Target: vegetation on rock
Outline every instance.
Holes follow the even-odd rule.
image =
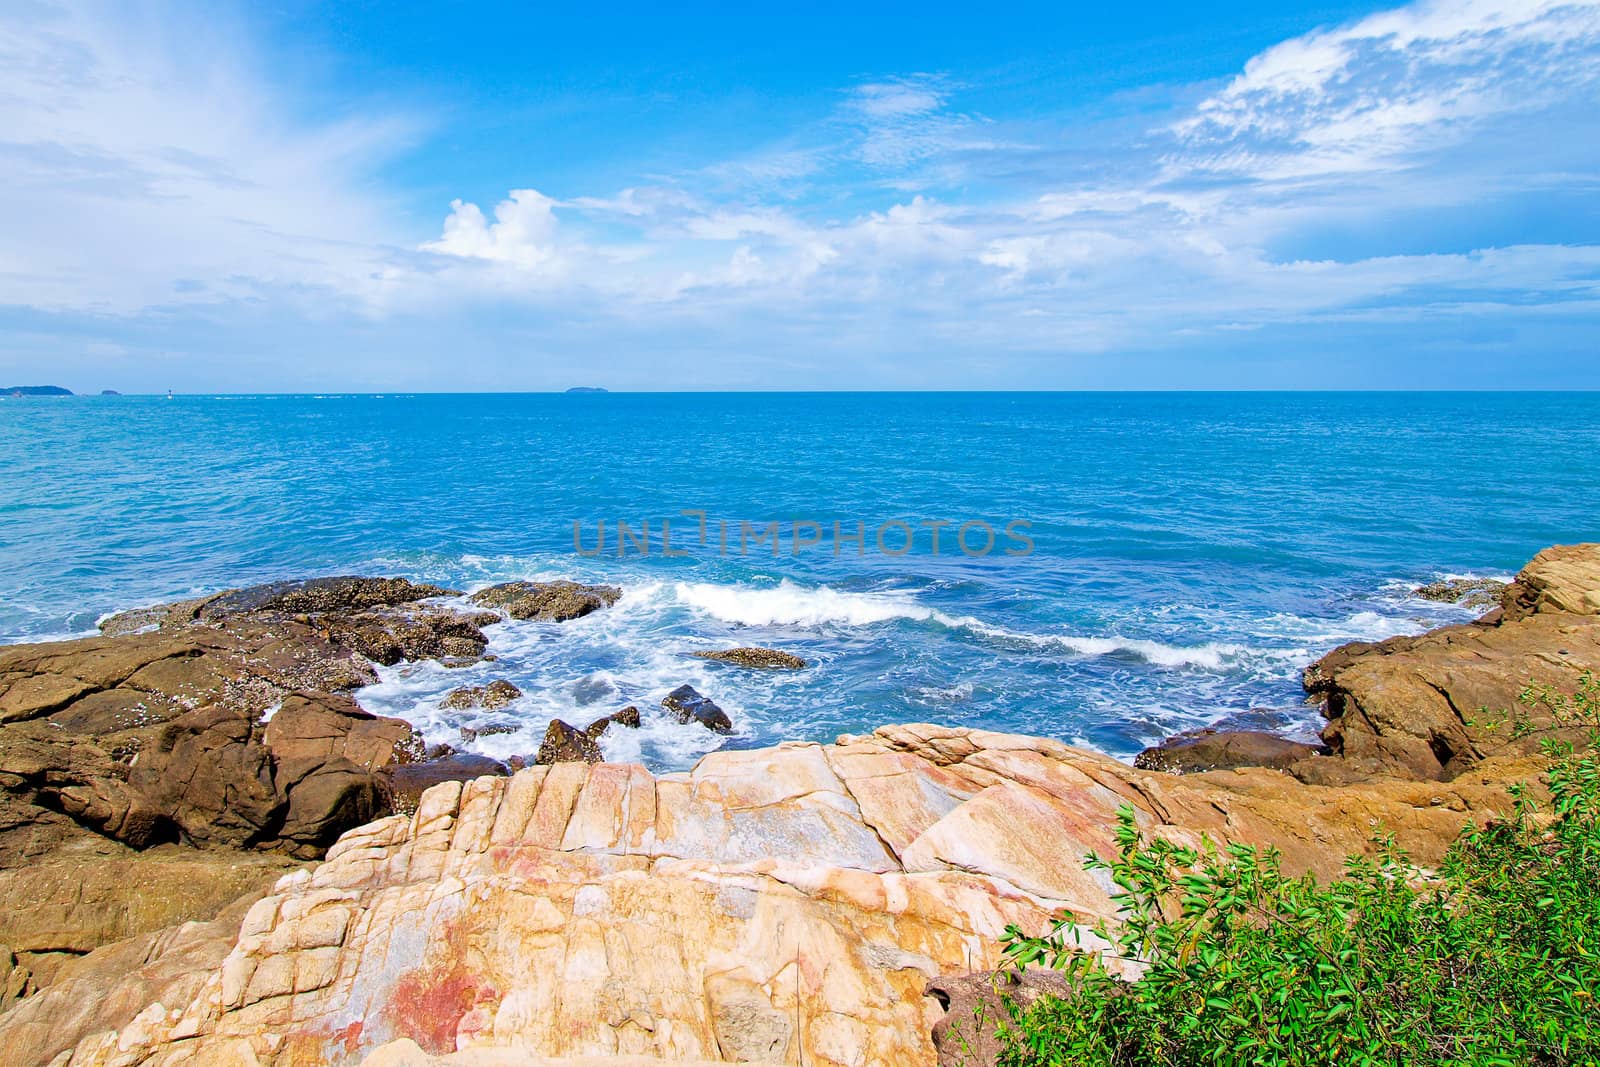
[[[1511,818],[1464,831],[1435,873],[1418,871],[1391,840],[1379,840],[1374,856],[1349,859],[1345,877],[1322,885],[1312,876],[1285,877],[1275,851],[1241,844],[1193,849],[1141,834],[1131,807],[1120,812],[1115,858],[1088,857],[1088,868],[1106,873],[1119,889],[1120,920],[1094,931],[1113,946],[1103,955],[1081,948],[1077,926],[1064,919],[1045,937],[1026,937],[1013,928],[1006,947],[1014,965],[1046,963],[1064,973],[1067,992],[1013,1008],[1001,1029],[1003,1065],[1372,1064],[1580,1064],[1600,1061],[1600,756],[1600,683],[1586,673],[1573,696],[1531,686],[1523,702],[1560,726],[1587,728],[1589,745],[1549,739],[1548,806],[1537,803],[1532,790],[1518,790]],[[1133,982],[1115,976],[1117,965],[1141,972]]]

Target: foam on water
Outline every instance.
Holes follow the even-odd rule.
[[[460,726],[516,724],[516,734],[481,734],[468,747],[496,756],[531,755],[552,716],[580,725],[632,702],[644,711],[644,727],[607,733],[606,752],[679,768],[710,747],[832,737],[913,719],[1048,735],[1126,755],[1170,732],[1261,709],[1314,728],[1298,679],[1306,664],[1346,640],[1373,640],[1472,618],[1473,611],[1413,596],[1429,580],[1506,574],[1548,544],[1594,539],[1600,467],[1574,459],[1600,453],[1595,397],[1575,394],[1289,396],[1253,394],[714,395],[504,396],[195,397],[0,405],[0,640],[87,635],[102,614],[254,583],[327,574],[391,574],[461,589],[521,578],[606,582],[627,590],[616,607],[565,625],[510,621],[488,629],[495,661],[453,671],[431,663],[386,668],[359,700],[422,726],[430,741],[458,742]],[[685,543],[690,555],[577,555],[572,524],[674,518],[690,507],[716,520],[863,522],[863,550],[731,554]],[[916,519],[1029,520],[1035,552],[968,558],[946,539],[938,555]],[[675,723],[658,706],[665,692],[688,681],[728,710],[737,730],[729,739]],[[740,645],[779,647],[812,663],[801,672],[758,672],[695,659],[688,653]],[[438,704],[451,689],[503,677],[526,694],[503,712],[447,711]],[[900,558],[877,551],[871,529],[886,520],[912,520],[919,544]]]
[[[1403,596],[1376,595],[1370,608],[1317,618],[1279,612],[1247,618],[1220,612],[1208,625],[1241,640],[1177,644],[1149,638],[1022,630],[936,609],[909,589],[844,590],[785,579],[773,582],[634,582],[613,607],[564,624],[510,620],[485,628],[494,660],[455,670],[430,662],[380,668],[380,682],[357,694],[368,710],[407,718],[429,738],[500,759],[536,753],[547,724],[558,717],[580,728],[631,703],[642,710],[641,729],[611,728],[601,742],[606,757],[678,769],[725,743],[751,744],[861,730],[900,718],[983,723],[992,708],[1032,698],[1048,706],[1050,684],[1085,686],[1071,694],[1095,714],[1114,720],[1138,742],[1097,741],[1116,755],[1129,755],[1147,741],[1262,704],[1253,694],[1277,689],[1284,727],[1308,736],[1316,731],[1316,712],[1297,703],[1298,677],[1305,665],[1339,643],[1411,633],[1471,614],[1451,605],[1431,604],[1420,615]],[[659,704],[665,694],[685,682],[719,702],[736,725],[732,741],[673,719]],[[694,657],[691,653],[738,644],[766,644],[802,655],[811,665],[799,672],[744,670]],[[440,702],[456,687],[510,679],[525,695],[507,707],[490,711],[445,709]],[[468,559],[462,568],[504,581],[517,562]],[[1185,677],[1180,689],[1171,690],[1158,680],[1168,671]],[[461,728],[492,731],[461,742]],[[864,675],[878,663],[875,682]]]
[[[890,592],[868,593],[840,592],[825,585],[807,589],[786,578],[770,587],[733,586],[704,583],[677,583],[674,590],[680,602],[722,621],[749,626],[787,625],[817,627],[828,625],[863,626],[899,619],[921,620],[934,617],[932,609],[919,604],[907,594]]]

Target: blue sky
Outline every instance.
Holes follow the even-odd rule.
[[[17,0],[0,10],[0,384],[51,382],[86,391],[535,390],[590,383],[616,388],[1597,388],[1600,377],[1600,0],[1285,5],[879,6],[816,5],[772,15],[630,4],[577,10],[430,4],[81,4]]]

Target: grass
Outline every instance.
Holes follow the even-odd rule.
[[[1095,930],[1113,946],[1107,955],[1143,967],[1141,977],[1125,982],[1110,971],[1107,956],[1079,949],[1075,927],[1063,919],[1043,938],[1008,931],[1007,954],[1013,963],[1055,966],[1069,979],[1070,993],[1011,1010],[1000,1026],[1004,1066],[1133,1065],[1600,1064],[1600,685],[1587,674],[1574,695],[1531,689],[1522,698],[1560,727],[1586,727],[1587,744],[1547,740],[1549,802],[1537,805],[1526,789],[1514,789],[1513,813],[1507,820],[1463,831],[1435,872],[1419,872],[1392,840],[1378,840],[1373,855],[1347,859],[1344,877],[1324,884],[1309,876],[1286,877],[1275,851],[1239,844],[1191,849],[1140,834],[1131,809],[1120,811],[1115,858],[1088,857],[1088,867],[1108,872],[1118,889],[1119,920]]]

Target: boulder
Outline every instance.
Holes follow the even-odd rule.
[[[464,782],[487,776],[504,776],[509,772],[506,765],[487,756],[453,751],[445,745],[445,752],[435,757],[422,761],[392,765],[384,773],[394,810],[406,813],[415,812],[422,796],[428,790],[443,783]]]
[[[540,765],[551,765],[570,762],[597,763],[601,761],[602,755],[597,742],[598,733],[593,735],[556,718],[549,725],[534,762]]]
[[[1294,741],[1266,731],[1250,730],[1220,730],[1207,728],[1178,734],[1140,752],[1134,760],[1134,767],[1177,774],[1244,767],[1265,767],[1287,769],[1302,760],[1327,752],[1321,745]]]
[[[484,686],[464,686],[451,691],[441,702],[441,707],[456,710],[462,710],[480,707],[491,710],[502,708],[522,697],[522,692],[512,683],[503,679],[493,681]]]
[[[662,701],[663,706],[673,713],[679,723],[686,724],[692,721],[697,722],[714,732],[726,734],[732,732],[732,722],[722,708],[686,683],[673,690]]]
[[[458,728],[461,739],[464,743],[469,743],[480,737],[514,734],[523,728],[521,723],[509,721],[498,721],[480,724],[476,726],[462,726]]]
[[[1420,598],[1440,602],[1457,604],[1469,608],[1489,609],[1498,606],[1507,583],[1495,579],[1483,578],[1461,578],[1435,581],[1413,589],[1413,594]]]
[[[630,705],[614,713],[591,722],[584,732],[591,738],[597,740],[614,724],[624,727],[638,729],[641,724],[641,716],[639,710],[636,706]]]
[[[1545,739],[1584,740],[1583,729],[1561,726],[1544,707],[1525,705],[1521,695],[1532,686],[1571,694],[1585,671],[1600,674],[1600,543],[1554,547],[1538,554],[1503,593],[1503,609],[1472,623],[1374,643],[1353,643],[1334,650],[1305,670],[1304,685],[1330,720],[1322,737],[1340,762],[1312,761],[1302,766],[1308,781],[1325,781],[1380,774],[1429,779],[1452,779],[1489,756],[1533,754]]]
[[[619,588],[607,585],[585,585],[565,580],[544,583],[521,581],[492,586],[474,593],[470,599],[480,606],[502,609],[513,619],[564,622],[584,616],[615,603],[622,596]]]
[[[448,666],[467,666],[479,661],[488,642],[480,627],[501,621],[495,613],[462,614],[458,612],[407,606],[378,612],[364,612],[324,621],[325,631],[334,641],[351,648],[372,661],[388,667],[409,660],[436,659]]]
[[[732,664],[738,666],[757,669],[776,669],[797,670],[807,667],[806,661],[789,653],[773,649],[757,647],[739,647],[720,651],[703,651],[691,653],[697,658]]]

